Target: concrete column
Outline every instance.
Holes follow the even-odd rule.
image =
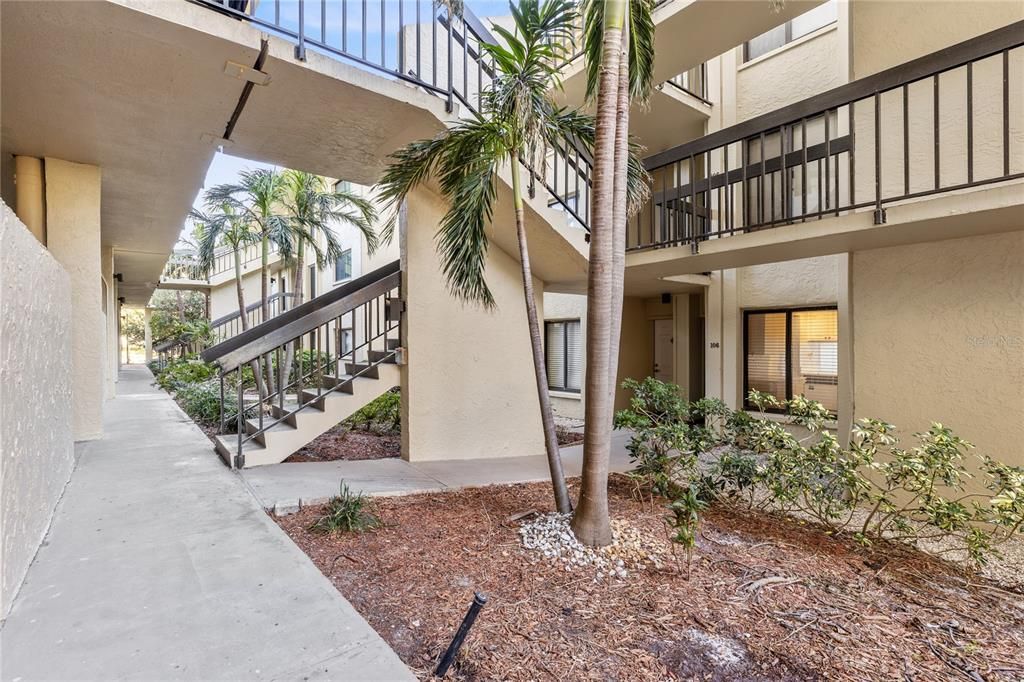
[[[837,438],[841,444],[848,445],[855,416],[854,355],[854,325],[852,264],[853,254],[848,253],[839,255],[837,291],[838,345],[838,429]]]
[[[101,274],[103,282],[103,290],[102,309],[104,314],[105,332],[104,394],[107,399],[115,398],[115,384],[119,366],[118,360],[119,350],[119,316],[117,312],[117,299],[116,282],[113,271],[113,248],[109,246],[102,246],[101,251]]]
[[[46,221],[43,164],[41,159],[27,156],[15,156],[15,177],[16,189],[15,193],[16,213],[18,217],[40,243],[46,245]]]
[[[148,365],[153,359],[152,337],[151,326],[151,314],[152,310],[149,306],[144,309],[144,337],[145,361]]]
[[[99,167],[47,158],[46,163],[46,228],[47,245],[51,253],[61,264],[70,277],[72,311],[71,324],[72,368],[71,372],[73,433],[75,440],[91,440],[102,436],[102,405],[104,393],[104,372],[106,352],[106,330],[103,310],[101,252],[101,173]]]
[[[404,318],[404,342],[409,350],[408,363],[402,367],[403,457],[411,461],[542,455],[544,446],[523,297],[520,264],[493,242],[487,256],[486,278],[498,306],[492,311],[456,300],[447,289],[435,249],[435,229],[447,209],[443,201],[427,189],[419,189],[407,201],[403,251],[403,293],[407,303]],[[535,281],[538,309],[542,309],[543,282]]]

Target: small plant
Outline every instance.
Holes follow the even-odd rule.
[[[701,511],[702,513],[708,504],[702,499],[697,485],[692,484],[679,490],[678,494],[675,498],[667,507],[670,512],[664,519],[671,532],[669,538],[674,546],[679,545],[685,550],[687,563],[687,577],[689,578],[693,550],[696,545],[696,538],[699,526]]]
[[[309,530],[322,533],[361,532],[379,527],[381,523],[378,517],[369,510],[369,499],[361,493],[352,493],[346,483],[342,482],[340,486],[340,492],[327,503],[324,514],[309,526]]]

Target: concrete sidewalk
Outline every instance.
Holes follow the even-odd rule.
[[[239,477],[226,469],[212,452],[210,442],[165,393],[151,386],[152,375],[142,366],[122,370],[116,399],[105,405],[105,438],[80,445],[78,463],[51,526],[0,634],[2,680],[227,679],[238,680],[281,679],[414,680],[399,658],[298,548],[262,511]]]
[[[320,504],[338,493],[340,483],[343,479],[352,490],[375,496],[409,494],[488,485],[550,480],[547,459],[543,455],[537,456],[467,460],[442,460],[412,463],[396,458],[352,461],[285,463],[242,470],[242,477],[265,509],[272,509],[279,505],[281,509],[293,508],[297,505]],[[612,436],[611,472],[624,472],[632,468],[625,448],[630,436],[629,432],[614,432]],[[561,449],[564,470],[567,477],[580,476],[582,462],[582,444]]]

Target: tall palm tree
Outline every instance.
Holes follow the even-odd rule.
[[[261,302],[262,322],[270,319],[269,294],[269,253],[272,245],[277,249],[282,259],[287,260],[291,258],[295,231],[298,227],[284,211],[285,187],[283,174],[277,170],[258,169],[240,172],[238,182],[218,185],[208,190],[205,196],[208,202],[230,206],[237,215],[249,223],[258,234],[261,247]],[[275,383],[272,374],[270,356],[264,359],[267,386],[273,391]]]
[[[307,247],[312,253],[319,268],[324,267],[327,263],[335,261],[342,255],[343,249],[333,229],[334,224],[351,225],[361,232],[371,254],[377,249],[377,236],[373,227],[376,216],[376,210],[371,202],[352,190],[332,189],[325,177],[303,171],[287,170],[283,172],[285,211],[293,223],[294,254],[292,285],[296,303],[302,303],[303,282]],[[290,373],[294,357],[294,346],[290,344],[286,353],[285,371]]]
[[[588,95],[596,98],[597,113],[595,146],[593,219],[588,290],[588,312],[584,457],[580,501],[572,521],[573,532],[584,545],[607,545],[612,540],[607,500],[607,485],[624,290],[626,227],[629,214],[639,208],[627,188],[627,178],[630,161],[629,108],[632,97],[646,98],[650,91],[653,62],[653,27],[651,0],[585,0],[584,7],[584,53],[587,61]]]
[[[380,197],[396,209],[413,188],[432,175],[438,176],[441,193],[448,199],[449,209],[438,228],[438,250],[449,289],[458,298],[491,308],[496,304],[484,277],[488,240],[485,229],[491,218],[498,171],[504,166],[510,170],[524,297],[545,445],[557,509],[563,513],[571,510],[554,427],[526,233],[520,161],[524,161],[536,168],[544,168],[546,150],[554,148],[566,137],[587,141],[594,138],[591,118],[556,107],[548,92],[560,86],[559,68],[564,62],[576,9],[570,0],[521,0],[518,5],[510,3],[514,32],[495,25],[494,29],[506,45],[481,45],[494,66],[493,80],[482,94],[481,112],[431,139],[413,142],[395,153],[379,187]],[[390,238],[397,215],[394,210],[382,233],[383,238]]]
[[[207,193],[205,199],[206,213],[196,210],[190,211],[190,218],[195,226],[194,231],[200,269],[208,273],[213,265],[219,247],[229,247],[233,255],[236,291],[242,331],[250,329],[246,308],[242,276],[242,253],[246,246],[259,242],[259,236],[250,223],[237,214],[231,204],[224,203],[219,205],[212,201]],[[263,396],[265,389],[258,364],[254,361],[251,365],[259,391]]]

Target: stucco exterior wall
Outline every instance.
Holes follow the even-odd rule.
[[[101,231],[101,173],[99,167],[46,158],[47,248],[70,276],[71,296],[71,365],[72,389],[74,398],[71,402],[75,440],[95,439],[102,435],[102,405],[104,393],[104,375],[106,364],[106,329],[102,306]]]
[[[71,409],[72,340],[68,331],[72,318],[70,278],[65,270],[4,204],[0,229],[0,339],[0,540],[3,560],[0,575],[0,618],[4,618],[49,524],[53,509],[72,471],[74,461]]]
[[[838,269],[841,256],[835,255],[745,267],[738,270],[738,303],[741,308],[796,307],[798,306],[835,304],[838,299]]]
[[[1024,233],[1015,233],[858,252],[853,256],[854,396],[856,418],[877,417],[896,424],[907,439],[912,433],[927,429],[931,421],[941,421],[975,444],[978,451],[1014,465],[1024,465],[1024,314]]]
[[[486,277],[498,305],[493,312],[456,301],[446,289],[435,251],[435,231],[445,211],[441,199],[422,188],[408,198],[403,240],[403,289],[407,308],[404,318],[404,343],[408,349],[407,363],[402,369],[403,427],[403,456],[411,461],[541,455],[545,453],[525,312],[519,264],[498,248],[489,249]],[[535,281],[539,312],[543,320],[542,283]]]
[[[767,112],[772,111],[835,87],[845,82],[845,75],[841,70],[840,50],[842,43],[837,22],[793,43],[745,64],[740,64],[736,73],[736,123]]]
[[[852,77],[856,79],[931,53],[1024,18],[1024,3],[1011,0],[930,0],[926,2],[901,0],[882,2],[858,0],[850,4],[851,57]]]

